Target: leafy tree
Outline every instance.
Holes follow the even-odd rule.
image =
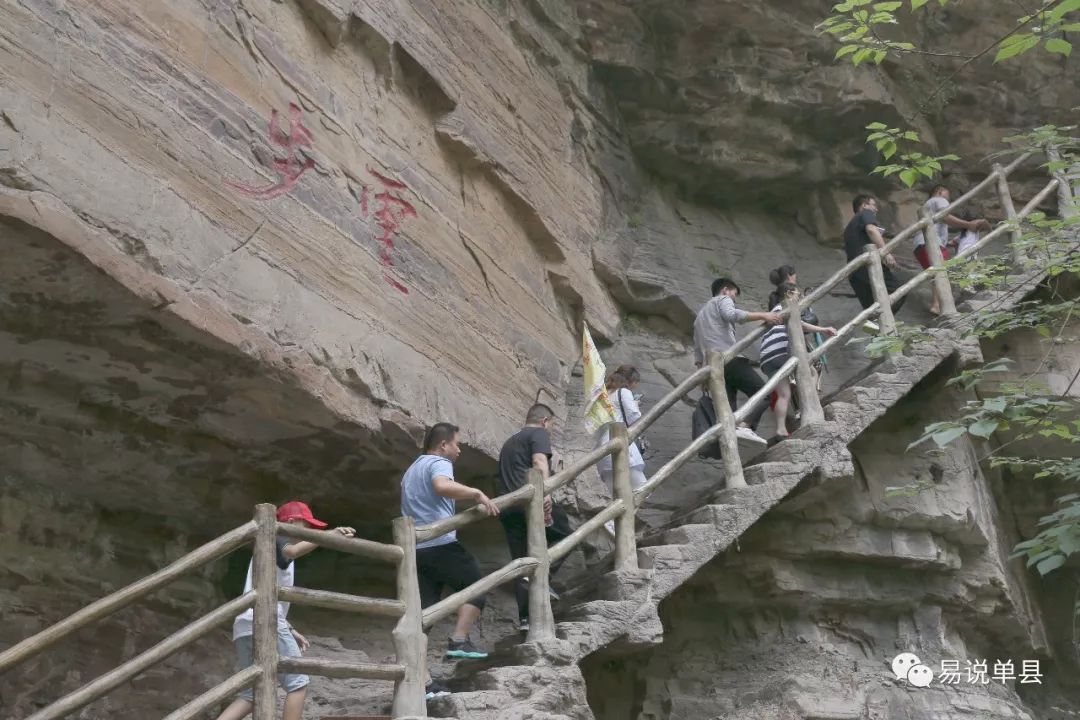
[[[1010,222],[1012,261],[999,257],[954,259],[945,264],[951,280],[962,288],[973,290],[1021,285],[1024,280],[1048,277],[1039,299],[1025,301],[1006,310],[993,302],[956,322],[956,329],[970,338],[989,339],[1017,329],[1034,329],[1050,346],[1079,339],[1068,337],[1069,328],[1080,321],[1080,302],[1064,280],[1080,276],[1080,209],[1075,199],[1070,207],[1061,207],[1057,218],[1035,212],[1020,222]],[[981,461],[1069,483],[1080,484],[1080,422],[1077,404],[1068,398],[1080,379],[1074,376],[1065,391],[1055,395],[1036,381],[1050,354],[1029,376],[998,386],[993,396],[969,400],[955,418],[932,423],[909,448],[943,448],[965,436],[990,445],[999,437],[1009,437],[991,448]],[[1015,26],[971,56],[916,46],[898,34],[901,12],[918,13],[951,0],[917,0],[899,1],[847,0],[834,6],[832,14],[816,26],[821,33],[834,37],[840,45],[834,59],[842,62],[879,64],[890,56],[897,60],[917,54],[959,63],[926,97],[915,113],[920,112],[967,68],[984,58],[991,63],[1020,62],[1031,51],[1071,56],[1070,33],[1080,32],[1080,0],[1044,0],[1034,11],[1017,18]],[[1039,534],[1018,544],[1013,555],[1027,558],[1027,564],[1043,575],[1063,566],[1069,556],[1080,553],[1080,492],[1058,498],[1058,509],[1041,519]],[[868,140],[886,161],[872,172],[897,179],[907,188],[942,171],[942,162],[959,160],[952,154],[934,156],[918,149],[921,141],[916,131],[879,122],[868,124]],[[1000,155],[1057,148],[1061,158],[1044,164],[1051,173],[1080,168],[1080,138],[1075,137],[1076,126],[1060,127],[1048,124],[1002,140],[1007,146]],[[930,338],[922,329],[898,322],[897,333],[876,337],[867,348],[872,356],[894,353]],[[1014,445],[1037,438],[1049,438],[1077,449],[1068,458],[1021,458],[1011,451]],[[948,381],[950,385],[974,391],[992,375],[1009,369],[1010,360],[1002,359],[965,371]],[[922,491],[922,487],[889,488],[891,495],[909,495]]]

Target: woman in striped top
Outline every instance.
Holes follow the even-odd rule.
[[[790,357],[787,325],[783,323],[770,328],[762,338],[760,349],[760,366],[763,372],[771,378]],[[774,410],[776,421],[776,432],[778,436],[787,437],[789,433],[786,427],[786,419],[791,397],[791,382],[782,382],[776,387],[777,398]],[[770,296],[769,303],[773,312],[781,312],[784,300],[796,302],[800,294],[798,288],[790,282],[784,282],[777,286]],[[822,327],[802,321],[802,326],[804,333],[814,332],[833,337],[837,331],[832,327]],[[815,373],[814,382],[816,388],[816,372],[812,367],[810,372]],[[804,336],[798,340],[805,342]]]

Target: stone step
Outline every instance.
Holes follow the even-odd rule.
[[[592,618],[609,616],[622,604],[619,600],[592,600],[582,603],[580,603],[569,608],[563,613],[559,613],[558,619],[560,623],[566,621],[570,622],[582,620],[591,621]]]
[[[513,704],[513,696],[508,692],[500,690],[496,691],[456,692],[449,696],[432,700],[427,703],[427,712],[429,717],[438,718],[466,718],[470,720],[493,720],[499,716],[500,710]]]
[[[702,552],[689,545],[662,545],[640,548],[638,552],[639,568],[661,572],[675,569],[684,565],[689,557]]]
[[[556,633],[558,638],[567,642],[573,646],[582,647],[587,647],[591,646],[591,639],[595,630],[593,624],[587,620],[576,620],[572,621],[564,621],[556,623]]]
[[[684,524],[660,530],[641,539],[638,544],[640,548],[664,545],[676,545],[689,544],[702,541],[715,532],[715,526],[710,523],[700,523],[698,524]]]
[[[704,524],[716,527],[725,525],[734,514],[737,509],[733,504],[709,504],[695,508],[677,520],[679,525]]]

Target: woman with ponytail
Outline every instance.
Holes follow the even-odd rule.
[[[761,370],[768,376],[773,376],[790,357],[789,342],[805,342],[804,336],[789,339],[786,324],[779,324],[771,328],[761,337],[760,362]],[[778,436],[785,437],[789,435],[786,425],[787,414],[791,399],[791,383],[781,381],[776,389],[776,401],[773,408],[776,421],[776,432]],[[792,282],[780,283],[771,295],[769,301],[773,312],[782,312],[785,300],[796,302],[799,297],[799,290]],[[802,320],[803,333],[820,333],[826,336],[834,336],[837,331],[831,327],[822,327]],[[811,367],[816,389],[817,378],[816,371]]]
[[[795,266],[789,264],[785,264],[769,272],[769,281],[775,288],[784,283],[789,283],[793,285],[797,285],[797,278]],[[775,304],[770,302],[770,307]]]

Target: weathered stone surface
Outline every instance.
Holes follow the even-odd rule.
[[[813,29],[828,8],[775,1],[710,3],[633,1],[617,3],[602,0],[581,5],[582,40],[601,80],[613,95],[636,158],[650,171],[708,204],[736,207],[749,203],[782,208],[820,241],[837,245],[851,195],[837,185],[860,185],[891,196],[893,207],[884,211],[889,221],[915,219],[914,207],[923,197],[865,176],[877,161],[863,143],[868,122],[878,121],[915,127],[932,148],[957,152],[964,158],[947,178],[959,187],[968,186],[985,174],[978,165],[1012,129],[1038,126],[1052,117],[1069,124],[1068,109],[1080,102],[1080,89],[1067,79],[1076,66],[1043,56],[1020,68],[978,63],[959,79],[945,82],[943,92],[923,108],[922,104],[939,81],[952,75],[952,61],[929,59],[860,67],[830,62],[837,46]],[[972,56],[985,48],[987,27],[1011,27],[1016,12],[1010,5],[953,4],[904,17],[904,35],[916,38],[919,46]],[[979,204],[993,209],[997,201],[992,195]]]
[[[646,407],[692,370],[688,325],[717,273],[737,278],[746,308],[764,305],[768,268],[794,261],[803,285],[822,281],[840,264],[833,244],[871,160],[860,146],[861,125],[911,107],[911,89],[894,72],[824,68],[825,46],[808,31],[819,10],[757,3],[616,3],[276,0],[151,2],[24,0],[0,6],[0,527],[0,645],[10,644],[247,519],[255,502],[304,498],[324,517],[384,541],[397,508],[396,485],[426,424],[449,419],[465,428],[459,477],[489,487],[494,455],[541,387],[553,392],[560,420],[557,455],[568,458],[592,445],[571,419],[580,416],[579,328],[587,320],[609,366],[628,361],[642,369]],[[440,659],[449,620],[432,630],[428,662],[462,692],[442,709],[463,719],[631,717],[582,676],[598,677],[595,662],[622,668],[649,647],[660,657],[696,632],[677,622],[680,603],[722,566],[740,574],[725,590],[750,602],[812,597],[873,599],[896,587],[916,609],[902,636],[967,632],[955,607],[968,603],[976,626],[1035,644],[1040,604],[1016,589],[1003,563],[1004,526],[977,477],[902,503],[851,486],[894,475],[893,454],[860,451],[857,435],[948,355],[971,350],[943,345],[871,370],[857,346],[830,353],[828,424],[772,450],[746,470],[750,489],[724,493],[718,463],[693,462],[642,508],[641,575],[600,577],[569,589],[559,645],[512,654],[516,609],[506,588],[494,593],[476,638],[501,650],[479,675]],[[712,648],[679,661],[682,681],[658,671],[619,697],[629,709],[687,717],[712,712],[716,674],[748,687],[730,717],[923,717],[942,705],[854,673],[828,692],[795,671],[823,655],[791,653],[792,678],[774,673],[757,687]],[[238,592],[245,560],[240,554],[76,638],[0,681],[0,716],[24,717]],[[224,630],[79,714],[83,719],[159,717],[226,675],[233,659]],[[999,115],[963,111],[919,122],[937,148],[979,158],[1016,126],[1077,103],[1073,86],[1058,82],[1034,89],[1013,77],[990,90],[1007,108]],[[392,657],[388,626],[297,607],[291,616],[321,656],[382,661]],[[387,569],[321,552],[299,566],[302,584],[380,597],[393,593]],[[309,716],[386,713],[389,683],[315,680]],[[684,402],[652,428],[648,468],[656,469],[687,443],[692,405]],[[417,216],[402,214],[392,250],[381,240],[377,174],[396,182]],[[461,533],[487,572],[507,561],[500,528],[488,522]],[[774,664],[788,648],[771,616],[730,624],[739,643],[765,638]],[[294,154],[268,131],[272,110],[288,122],[291,103],[314,139]],[[580,516],[603,506],[610,491],[588,473],[562,495]],[[555,579],[559,586],[603,566],[610,544],[597,537]],[[963,693],[954,713],[1006,715],[1016,696]],[[263,200],[242,189],[281,181],[275,162],[297,172],[311,161],[291,191]],[[1053,493],[1010,498],[1026,531]],[[855,307],[849,297],[829,296],[816,309],[826,323],[840,323]],[[1040,588],[1052,619],[1069,617],[1070,589]],[[869,621],[856,612],[829,620],[835,637],[860,636]],[[890,194],[889,222],[910,218],[917,192]],[[934,477],[935,459],[903,465],[905,478]],[[726,601],[719,595],[686,611],[691,624]],[[903,309],[904,320],[926,320],[922,291]],[[1053,357],[1055,388],[1075,369],[1067,356]],[[747,567],[713,558],[737,554],[750,528]],[[960,109],[986,88],[981,78],[957,97]],[[865,577],[837,577],[836,565],[867,567]],[[968,182],[982,171],[966,160],[954,183]],[[1068,77],[1073,60],[1044,71]]]
[[[947,504],[939,502],[911,515],[911,498],[883,498],[884,485],[918,473],[921,458],[897,455],[895,447],[919,431],[908,421],[914,405],[926,412],[947,412],[926,396],[941,395],[940,385],[931,385],[907,397],[851,445],[858,472],[817,502],[793,511],[784,501],[740,538],[739,548],[708,564],[660,603],[665,638],[656,648],[631,657],[615,670],[608,650],[585,663],[596,718],[792,718],[867,719],[876,718],[1038,718],[1011,687],[934,686],[924,691],[896,682],[888,666],[893,655],[912,650],[937,671],[940,660],[991,657],[1035,658],[1046,652],[1046,632],[1029,600],[1026,577],[1005,563],[1008,551],[990,484],[977,467],[948,464],[968,457],[968,448],[935,459],[947,468],[930,495],[969,504],[973,529],[960,525],[960,549],[946,549],[957,526]],[[645,549],[682,553],[682,560],[664,569],[669,573],[686,564],[698,543]],[[894,465],[892,474],[871,469],[870,460],[888,457]],[[906,516],[908,525],[897,526],[898,516]],[[627,698],[623,696],[632,687],[643,688]]]

